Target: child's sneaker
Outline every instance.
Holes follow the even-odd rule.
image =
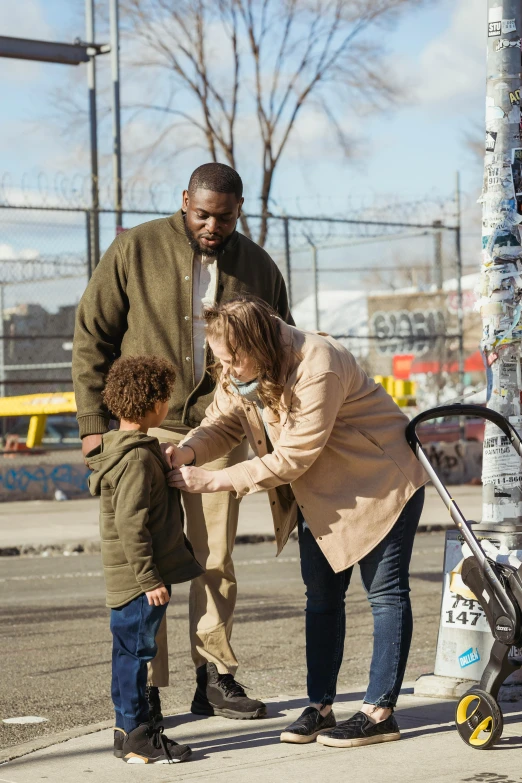
[[[167,737],[163,733],[163,726],[155,727],[151,723],[142,724],[125,736],[123,746],[122,757],[125,762],[133,764],[142,764],[153,763],[168,764],[186,761],[193,753],[187,745],[180,745]]]
[[[114,748],[113,752],[115,757],[119,758],[123,758],[123,746],[124,740],[127,735],[125,731],[115,726],[114,731]]]

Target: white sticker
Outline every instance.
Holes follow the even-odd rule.
[[[516,19],[507,19],[501,21],[502,29],[502,34],[508,34],[506,33],[516,32]]]
[[[502,9],[503,11],[502,5],[498,5],[500,6],[490,8],[489,13],[488,22],[502,22]]]
[[[478,601],[462,597],[450,592],[448,579],[444,592],[442,606],[442,626],[448,628],[480,631],[483,632],[490,632],[490,628],[485,614]]]
[[[511,444],[508,438],[503,435],[494,435],[486,437],[484,441],[483,458],[483,466],[482,479],[483,483],[493,483],[505,486],[510,485],[517,485],[522,483],[522,460]]]

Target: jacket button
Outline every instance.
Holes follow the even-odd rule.
[[[302,509],[305,507],[302,505],[299,507]]]
[[[320,536],[319,535],[318,540],[322,540],[322,536]]]
[[[191,361],[191,357],[187,356],[186,359],[187,362],[190,362]]]
[[[190,317],[189,316],[185,316],[184,318],[187,322],[188,321]]]
[[[276,503],[276,501],[272,501],[272,505],[275,505]]]
[[[252,409],[250,407],[246,407],[246,411],[248,412]]]
[[[258,445],[260,445],[263,443],[261,442],[263,441],[259,440],[257,441]]]
[[[276,532],[279,532],[280,529],[278,528],[276,528]]]
[[[188,281],[190,280],[190,276],[186,275],[184,279],[186,280],[184,281]]]

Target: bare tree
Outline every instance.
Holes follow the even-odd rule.
[[[213,161],[222,160],[237,169],[238,148],[248,144],[249,157],[259,156],[260,181],[259,192],[261,219],[256,239],[261,244],[266,243],[270,196],[276,171],[295,131],[306,122],[305,105],[320,111],[327,119],[342,149],[349,155],[354,143],[345,129],[342,109],[362,98],[366,107],[381,108],[398,96],[397,86],[389,81],[382,63],[384,37],[379,26],[393,22],[403,10],[421,5],[424,0],[121,0],[123,31],[131,66],[157,74],[160,96],[137,101],[127,108],[136,112],[160,112],[164,121],[147,149],[155,154],[174,132],[182,143],[203,145]],[[242,229],[250,236],[252,227],[243,218]]]

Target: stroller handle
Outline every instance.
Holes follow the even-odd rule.
[[[434,419],[443,416],[470,416],[487,420],[493,423],[504,433],[518,453],[522,456],[522,441],[519,435],[515,429],[507,420],[504,416],[493,410],[478,405],[468,404],[450,404],[452,405],[440,406],[429,409],[419,414],[410,421],[406,428],[405,436],[410,447],[416,454],[416,447],[421,445],[416,430],[417,426],[422,422]]]

